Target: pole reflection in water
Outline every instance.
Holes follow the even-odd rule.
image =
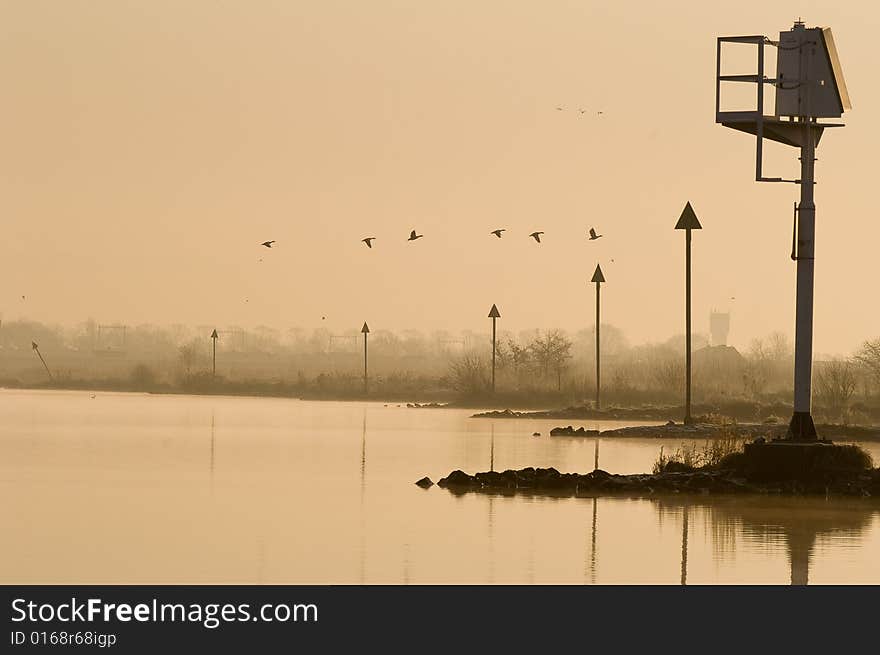
[[[212,409],[211,422],[211,429],[210,452],[210,474],[211,490],[213,491],[214,472],[215,454],[215,415]]]
[[[591,542],[590,559],[590,580],[593,585],[596,581],[596,569],[597,559],[596,552],[597,530],[597,511],[598,497],[593,497],[592,518]]]
[[[361,503],[363,506],[363,501],[365,486],[365,472],[366,450],[366,407],[363,412],[362,425],[361,461],[360,473],[361,475]]]
[[[489,557],[488,580],[489,585],[494,583],[494,565],[495,561],[494,542],[494,520],[495,516],[494,503],[494,495],[490,494],[488,497],[488,553]]]
[[[687,581],[687,566],[688,544],[688,507],[686,504],[683,508],[682,531],[682,544],[681,567],[681,585],[686,587]]]
[[[808,585],[814,549],[818,540],[859,537],[870,525],[874,517],[880,513],[880,507],[868,501],[839,499],[825,500],[798,498],[751,497],[720,498],[705,502],[688,499],[665,498],[654,501],[661,516],[667,512],[680,512],[682,517],[681,584],[686,584],[688,547],[688,525],[690,513],[695,513],[711,531],[714,539],[733,540],[738,532],[748,542],[755,545],[784,544],[788,555],[791,585]],[[722,543],[719,548],[725,553],[737,550],[732,543]]]
[[[361,484],[360,503],[360,519],[361,523],[360,534],[360,547],[359,580],[361,585],[365,584],[365,569],[366,551],[365,536],[366,531],[364,506],[365,496],[365,477],[366,455],[366,418],[367,410],[365,406],[363,411],[362,424],[362,435],[360,465],[360,480]]]
[[[807,585],[809,578],[809,569],[811,557],[817,534],[808,527],[802,531],[796,528],[787,531],[786,538],[788,542],[791,571],[791,585]]]
[[[494,433],[495,435],[494,426],[494,421],[491,426],[490,449],[490,471],[494,472]]]

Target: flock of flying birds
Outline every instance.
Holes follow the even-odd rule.
[[[602,238],[603,234],[597,234],[595,228],[590,227],[588,234],[588,239],[592,241]],[[541,243],[541,236],[545,233],[542,231],[536,231],[529,234],[529,237],[534,239],[537,243]],[[378,237],[372,236],[360,239],[367,247],[372,249],[372,243]],[[425,236],[422,234],[418,234],[416,230],[412,230],[407,241],[415,241]],[[493,235],[500,239],[507,228],[499,228],[489,232],[490,235]],[[260,245],[271,249],[276,240],[269,240],[261,243]]]
[[[372,242],[378,239],[374,236],[362,238],[361,240],[368,248],[373,249]],[[540,244],[543,231],[536,231],[529,234],[528,236]],[[591,242],[600,238],[604,235],[597,234],[594,228],[590,228],[588,236]],[[416,230],[412,230],[407,241],[415,241],[425,236],[422,234],[418,234]],[[505,228],[500,228],[488,232],[500,239],[506,230]],[[276,240],[269,240],[261,243],[260,245],[271,249]],[[582,108],[577,108],[580,115],[586,114],[589,110]],[[566,111],[565,106],[556,106],[556,111]],[[604,111],[596,111],[597,116],[603,115]]]
[[[588,232],[588,240],[594,241],[604,236],[596,232],[595,228],[591,227]],[[504,228],[497,228],[487,233],[501,239],[503,234],[508,229]],[[410,234],[406,241],[415,241],[425,236],[422,234],[418,234],[416,230],[411,230]],[[541,236],[545,231],[534,231],[527,236],[534,239],[537,243],[541,243]],[[372,241],[378,240],[376,236],[362,238],[361,240],[368,248],[373,249]],[[277,240],[266,240],[259,245],[271,249]],[[322,316],[322,320],[326,320],[326,316]],[[249,302],[246,298],[245,302]],[[611,262],[615,261],[612,258]]]
[[[373,249],[373,241],[378,240],[374,235],[360,239],[369,249]],[[597,234],[595,228],[591,227],[588,233],[588,240],[594,241],[602,237],[602,234]],[[541,242],[541,235],[545,234],[544,231],[534,231],[527,236],[533,238],[539,245]],[[407,240],[411,242],[424,237],[424,234],[418,234],[416,230],[412,230]],[[501,240],[503,233],[508,230],[504,228],[499,228],[488,232]],[[261,246],[271,249],[277,240],[268,240],[260,243]],[[578,108],[579,115],[583,115],[587,113],[588,109]],[[565,111],[565,107],[561,106],[557,106],[556,111]],[[603,115],[603,111],[596,111],[597,116]],[[258,261],[262,262],[262,258]],[[326,318],[322,316],[322,320]]]

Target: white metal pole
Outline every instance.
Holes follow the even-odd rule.
[[[801,173],[797,228],[797,276],[794,391],[794,413],[789,430],[789,436],[798,439],[816,439],[816,434],[811,415],[811,380],[812,358],[815,218],[814,185],[815,139],[818,133],[809,119],[802,119]]]

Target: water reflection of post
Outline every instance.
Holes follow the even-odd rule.
[[[363,414],[362,435],[361,467],[360,471],[361,475],[361,504],[363,505],[364,492],[365,486],[365,463],[366,441],[366,407]]]
[[[681,575],[680,585],[686,586],[687,582],[687,567],[688,545],[688,519],[689,509],[686,504],[683,508],[682,535]]]
[[[490,494],[488,497],[488,532],[489,554],[489,561],[488,584],[494,584],[494,516],[494,496]]]
[[[360,535],[360,564],[359,579],[361,585],[365,584],[365,533],[366,529],[365,520],[364,502],[365,496],[365,473],[366,451],[366,406],[363,413],[360,472],[361,480],[360,507],[361,526]]]
[[[853,539],[861,536],[878,512],[876,506],[836,499],[833,503],[821,503],[813,499],[785,498],[738,497],[734,498],[719,498],[698,503],[704,510],[699,513],[717,533],[720,528],[737,529],[748,541],[784,545],[788,551],[791,585],[804,585],[808,584],[812,550],[818,538],[831,535]],[[681,510],[686,518],[691,502],[667,497],[655,501],[660,512]],[[686,551],[687,523],[683,523],[682,584],[686,581]],[[720,544],[724,555],[734,553],[734,542]]]
[[[812,551],[815,541],[816,533],[808,530],[804,531],[790,530],[786,536],[788,542],[791,573],[791,585],[807,585],[809,576],[809,567]]]
[[[214,412],[212,409],[211,424],[210,458],[210,483],[211,491],[213,492],[214,473],[215,451],[215,417]]]
[[[494,472],[494,421],[491,425],[490,450],[490,471]]]
[[[591,583],[595,585],[596,579],[596,564],[597,560],[596,553],[597,525],[597,507],[598,497],[593,497],[592,522],[591,547],[590,572]]]

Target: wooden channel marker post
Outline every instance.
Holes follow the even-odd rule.
[[[212,377],[216,377],[216,350],[217,340],[219,337],[218,333],[216,329],[214,329],[210,337],[212,340]]]
[[[606,281],[598,263],[591,280],[596,286],[596,320],[595,324],[596,342],[596,393],[595,408],[600,410],[600,285]]]
[[[364,390],[364,394],[368,395],[368,335],[370,330],[366,322],[364,322],[361,332],[363,334],[364,344],[364,372],[363,376]]]
[[[496,333],[496,320],[501,317],[500,313],[496,305],[493,304],[488,315],[488,317],[492,319],[492,368],[491,391],[494,395],[495,391],[496,371],[496,356],[497,352]]]

